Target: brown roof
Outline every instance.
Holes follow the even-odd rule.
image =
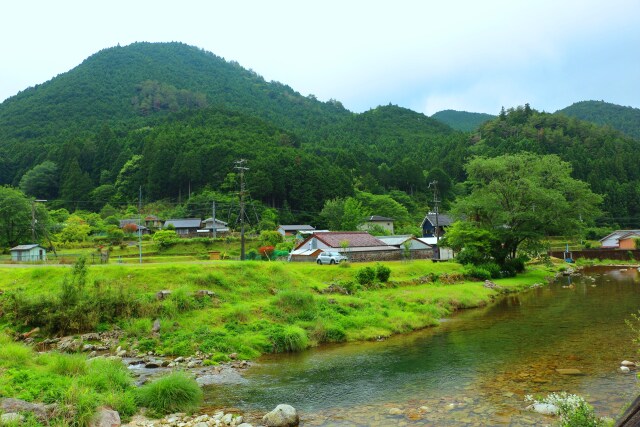
[[[341,242],[345,241],[345,240],[349,242],[349,247],[363,247],[382,246],[386,246],[386,244],[373,236],[366,232],[362,231],[363,232],[318,232],[313,235],[320,241],[331,247],[337,248],[341,248]]]

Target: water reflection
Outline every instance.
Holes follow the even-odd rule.
[[[310,425],[394,425],[400,419],[412,425],[491,425],[549,424],[549,420],[523,411],[525,394],[541,394],[563,390],[585,396],[602,415],[616,416],[638,391],[635,376],[618,373],[619,362],[624,359],[636,360],[637,348],[632,342],[633,334],[625,322],[640,306],[640,287],[637,269],[603,269],[597,268],[578,278],[564,278],[554,285],[507,297],[489,307],[463,312],[436,328],[382,342],[332,346],[296,354],[264,357],[247,375],[247,386],[221,386],[208,389],[208,401],[215,406],[235,406],[245,411],[266,412],[279,403],[289,403],[302,411],[304,421]],[[578,370],[579,375],[563,375],[563,369]],[[389,415],[390,407],[401,410],[398,415]]]

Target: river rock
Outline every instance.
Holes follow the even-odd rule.
[[[635,363],[627,360],[625,360],[621,362],[622,367],[623,366],[630,367],[635,367],[636,365]]]
[[[559,410],[560,409],[556,406],[552,404],[542,403],[533,403],[535,404],[529,406],[527,409],[531,410],[537,413],[544,415],[557,415]]]
[[[299,417],[295,408],[286,404],[280,404],[272,411],[268,413],[263,417],[262,421],[266,427],[294,427],[299,425]]]
[[[403,411],[401,409],[397,408],[393,407],[395,408],[390,408],[388,412],[390,416],[391,415],[403,415]]]
[[[223,416],[221,421],[227,425],[231,425],[231,424],[233,420],[233,414],[229,413],[228,413]]]
[[[19,424],[23,422],[25,418],[24,416],[17,413],[5,413],[0,415],[0,425],[17,424]]]
[[[240,424],[236,427],[254,427],[251,424],[247,423],[243,423],[241,424]]]
[[[118,412],[111,409],[104,407],[98,409],[96,414],[90,423],[88,427],[120,427],[121,423],[120,417]]]
[[[620,371],[624,373],[628,373],[630,372],[630,368],[626,366],[621,366],[620,369]]]
[[[30,403],[19,399],[11,398],[0,398],[0,412],[7,413],[24,413],[26,412],[33,413],[38,420],[45,423],[49,417],[56,409],[56,405],[46,405],[34,403]]]

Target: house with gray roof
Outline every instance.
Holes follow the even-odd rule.
[[[612,233],[599,240],[603,249],[625,249],[630,250],[635,249],[635,243],[634,239],[640,238],[640,230],[617,230]]]
[[[185,219],[169,219],[165,221],[163,228],[166,229],[174,229],[176,233],[181,237],[193,237],[197,236],[198,230],[202,228],[202,220],[199,218],[189,218]]]
[[[391,234],[395,233],[394,232],[394,219],[392,218],[377,215],[373,215],[368,217],[365,221],[359,228],[364,231],[368,231],[378,227],[382,229]]]
[[[304,225],[298,224],[296,225],[279,225],[277,230],[281,235],[285,237],[290,236],[295,236],[302,232],[307,233],[315,231],[314,227],[310,225]]]
[[[421,237],[435,237],[437,236],[442,237],[445,233],[447,227],[451,225],[454,221],[449,215],[442,213],[437,213],[429,212],[425,217],[421,225],[423,235]]]

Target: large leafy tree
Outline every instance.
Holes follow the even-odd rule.
[[[46,210],[41,204],[33,204],[32,200],[28,199],[20,190],[7,186],[0,186],[0,247],[11,247],[23,243],[30,243],[32,239],[32,227],[35,226],[36,237],[42,237],[42,231],[47,223],[47,217]],[[33,218],[36,222],[31,222]]]
[[[560,160],[559,156],[551,155],[540,156],[528,152],[491,158],[477,157],[471,160],[466,166],[468,176],[467,185],[470,190],[468,195],[456,201],[453,209],[455,214],[465,218],[479,228],[488,231],[499,244],[492,254],[495,261],[502,264],[508,258],[515,258],[519,247],[525,241],[536,242],[550,235],[574,235],[579,233],[585,224],[589,224],[600,212],[597,205],[602,202],[602,197],[592,192],[587,184],[571,177],[572,168],[569,163]]]
[[[25,193],[39,198],[48,199],[56,197],[58,182],[58,169],[56,164],[51,161],[45,161],[25,173],[20,181],[20,189]]]

